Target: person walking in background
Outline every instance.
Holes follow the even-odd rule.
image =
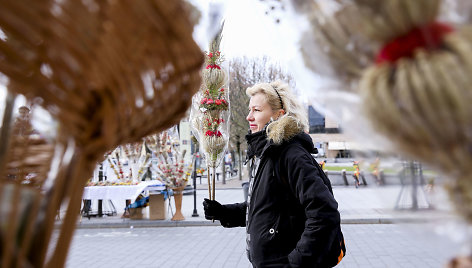
[[[324,171],[325,169],[325,165],[326,167],[327,160],[322,160],[324,161],[321,161],[320,165],[322,170]]]
[[[228,166],[229,167],[230,177],[233,172],[232,159],[231,153],[230,152],[226,152],[225,157],[224,155],[225,166]]]
[[[340,225],[340,216],[337,203],[333,195],[330,182],[311,154],[316,152],[312,140],[305,132],[308,128],[307,119],[302,107],[291,93],[288,85],[279,81],[269,83],[261,83],[247,89],[246,92],[250,98],[248,119],[250,132],[246,137],[248,148],[247,156],[250,166],[250,183],[247,202],[221,205],[218,201],[205,199],[203,203],[206,220],[219,220],[223,227],[246,227],[247,256],[254,267],[333,267],[342,259],[346,251]]]
[[[33,127],[31,123],[30,113],[30,109],[26,106],[20,106],[18,110],[18,116],[17,116],[13,125],[13,135],[26,137],[30,135],[35,134],[38,132],[33,129]]]

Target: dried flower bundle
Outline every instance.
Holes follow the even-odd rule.
[[[472,26],[449,23],[440,19],[441,5],[444,1],[438,0],[386,0],[382,1],[370,0],[353,0],[351,1],[329,1],[336,7],[329,12],[323,11],[324,2],[319,1],[309,9],[312,33],[320,43],[337,75],[345,81],[354,82],[354,87],[346,83],[344,89],[356,92],[360,97],[365,114],[377,131],[395,143],[395,148],[399,152],[420,160],[452,177],[448,186],[450,197],[459,212],[468,222],[472,224],[472,176],[470,175],[472,138],[469,131],[472,124],[472,96],[470,88],[472,84]]]
[[[0,267],[63,267],[65,262],[80,208],[83,189],[94,168],[96,162],[108,151],[122,144],[139,141],[142,137],[165,129],[179,121],[190,104],[190,97],[196,92],[201,81],[199,71],[204,58],[192,37],[193,24],[188,20],[183,1],[61,1],[10,1],[0,0],[0,59],[0,81],[7,89],[0,135],[0,198]],[[48,137],[48,147],[44,152],[52,152],[52,156],[32,157],[34,151],[28,151],[28,158],[16,153],[11,137],[13,120],[12,116],[15,99],[19,94],[38,103],[52,118],[54,136]],[[44,182],[39,182],[37,187],[12,182],[5,174],[10,166],[22,171],[33,166],[45,168],[36,174],[47,174]],[[66,206],[66,211],[60,222],[55,222],[57,212]],[[58,235],[56,240],[51,238],[55,227]],[[7,155],[17,155],[13,159]]]
[[[229,137],[228,129],[229,111],[230,106],[228,89],[225,85],[227,81],[226,71],[221,66],[224,60],[222,53],[218,50],[222,36],[221,34],[223,27],[222,25],[219,32],[211,43],[209,52],[206,53],[206,67],[202,71],[203,82],[199,92],[193,98],[193,104],[190,119],[194,135],[197,139],[205,156],[208,169],[208,177],[209,193],[210,199],[214,199],[215,190],[214,186],[215,182],[215,170],[221,162],[228,143]],[[210,182],[210,168],[213,168],[213,175],[212,182]]]
[[[184,187],[187,183],[191,171],[193,159],[191,163],[185,163],[186,150],[180,151],[180,145],[178,137],[174,137],[171,133],[176,133],[175,129],[174,131],[165,131],[161,133],[149,136],[145,139],[147,144],[156,156],[158,160],[157,167],[151,166],[153,171],[157,174],[161,181],[166,184],[167,187],[174,188]]]

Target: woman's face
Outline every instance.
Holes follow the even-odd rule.
[[[271,117],[275,119],[278,117],[278,111],[274,112],[271,108],[266,99],[263,93],[258,93],[250,98],[249,107],[249,113],[246,119],[249,123],[249,128],[250,126],[251,134],[262,130],[266,124],[270,121]]]

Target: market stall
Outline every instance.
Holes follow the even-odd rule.
[[[131,185],[116,185],[94,186],[89,186],[84,188],[84,193],[82,199],[84,200],[82,210],[82,215],[86,217],[108,215],[116,215],[117,211],[115,207],[115,202],[112,200],[128,200],[119,205],[118,206],[118,210],[123,211],[126,206],[131,202],[137,199],[140,194],[146,191],[159,192],[165,190],[165,186],[160,180],[154,180],[150,181],[146,181]],[[101,204],[100,200],[107,200],[103,207],[99,203],[96,211],[91,208],[96,206],[91,201],[98,200]],[[106,209],[102,210],[104,206]]]

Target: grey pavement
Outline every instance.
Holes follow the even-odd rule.
[[[372,186],[358,188],[341,186],[333,187],[334,194],[338,202],[342,220],[342,226],[349,253],[338,267],[442,267],[453,256],[464,249],[464,229],[454,214],[441,187],[428,192],[421,189],[418,195],[418,210],[411,210],[412,188],[398,185],[382,187]],[[194,206],[193,195],[184,195],[182,210],[185,220],[175,222],[171,220],[171,207],[175,211],[173,200],[169,204],[166,200],[167,214],[165,220],[139,220],[121,219],[122,207],[118,208],[119,202],[115,204],[119,212],[117,216],[90,219],[84,218],[79,219],[67,261],[66,267],[251,267],[245,255],[245,228],[223,228],[218,223],[205,220],[203,214],[202,201],[208,194],[207,186],[202,179],[202,184],[197,187],[197,207],[198,217],[192,217]],[[244,198],[241,183],[237,178],[230,178],[224,186],[221,181],[217,183],[216,199],[222,203],[241,202]],[[424,209],[428,199],[436,209]],[[395,206],[401,208],[396,211]]]
[[[66,264],[66,268],[93,267],[197,267],[246,268],[251,267],[245,253],[245,228],[224,228],[220,226],[195,226],[193,227],[132,228],[78,229],[74,235]],[[444,229],[444,225],[438,224],[418,224],[346,224],[342,226],[347,246],[347,255],[337,267],[396,267],[409,267],[413,268],[432,267],[442,267],[461,249],[461,244],[452,241],[450,237],[439,234],[438,230]]]
[[[399,185],[394,185],[379,187],[372,185],[370,186],[356,188],[352,186],[333,186],[333,192],[338,203],[343,224],[364,224],[410,222],[429,222],[455,218],[443,189],[438,186],[433,192],[427,192],[421,188],[418,192],[418,210],[411,210],[412,188],[407,186],[403,188]],[[208,221],[204,219],[202,203],[204,198],[208,197],[208,188],[203,179],[201,185],[197,181],[196,200],[196,210],[199,217],[192,217],[194,209],[194,198],[193,194],[183,196],[182,210],[185,220],[181,221],[171,221],[172,214],[175,210],[174,200],[165,200],[166,220],[152,220],[146,219],[148,209],[145,209],[144,220],[131,220],[127,218],[120,218],[124,211],[125,201],[120,199],[114,203],[118,215],[99,218],[80,218],[77,224],[77,228],[93,228],[144,227],[196,226],[219,225],[219,223]],[[240,180],[235,177],[230,179],[223,185],[220,180],[216,185],[216,199],[223,204],[244,201],[244,196]],[[433,205],[435,209],[427,209],[427,200]],[[400,209],[395,209],[396,205]]]

